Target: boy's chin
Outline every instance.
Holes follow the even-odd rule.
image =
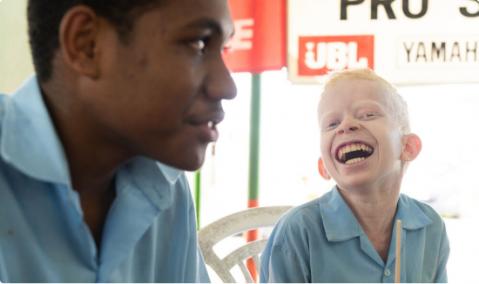
[[[366,191],[371,188],[372,188],[373,182],[374,181],[370,178],[364,177],[356,177],[352,178],[346,178],[340,179],[336,181],[339,188],[340,188],[344,190],[352,190],[356,191],[359,190],[361,191],[366,190]]]
[[[196,171],[200,169],[204,162],[205,158],[205,154],[200,155],[194,155],[189,159],[172,164],[172,166],[181,170],[190,171]]]
[[[205,160],[206,151],[206,147],[200,147],[197,149],[186,152],[180,153],[171,157],[160,159],[156,159],[165,164],[180,170],[189,171],[195,171],[201,168]]]

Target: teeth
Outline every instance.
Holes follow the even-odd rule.
[[[345,157],[346,154],[350,152],[362,150],[370,153],[373,151],[372,148],[364,144],[356,143],[358,144],[353,144],[347,145],[341,148],[338,152],[338,157],[339,159],[344,161]]]
[[[351,159],[345,162],[345,164],[349,164],[347,165],[359,162],[363,160],[365,160],[365,158],[363,157],[359,157],[357,158]]]
[[[211,128],[215,127],[214,126],[214,123],[211,121],[208,122],[208,127]]]

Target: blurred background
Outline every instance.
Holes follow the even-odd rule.
[[[412,3],[409,11],[399,4],[392,6],[395,20],[385,7],[377,7],[377,19],[373,19],[371,1],[348,7],[335,7],[333,3],[347,3],[352,1],[324,1],[298,0],[294,3],[303,3],[303,8],[289,6],[289,24],[283,23],[288,30],[288,56],[276,67],[253,72],[235,72],[233,76],[238,88],[238,97],[233,101],[225,102],[226,120],[219,125],[220,140],[209,147],[206,161],[200,173],[188,173],[193,195],[197,196],[200,228],[224,216],[246,208],[251,198],[250,150],[252,146],[250,138],[252,97],[260,98],[255,103],[260,110],[254,122],[258,128],[256,164],[258,177],[254,195],[259,206],[274,205],[298,205],[320,196],[335,184],[321,180],[317,170],[319,147],[316,107],[322,88],[322,77],[320,73],[302,77],[300,64],[290,64],[299,57],[290,53],[301,51],[300,40],[290,38],[301,32],[302,24],[295,22],[301,15],[307,19],[307,11],[319,2],[326,3],[323,20],[331,23],[323,28],[322,23],[304,28],[304,36],[316,36],[311,40],[319,46],[320,36],[326,36],[325,32],[314,31],[331,29],[337,21],[337,35],[360,33],[343,22],[349,19],[363,23],[354,25],[363,32],[375,35],[375,55],[366,63],[381,75],[397,84],[399,91],[408,103],[412,130],[422,138],[423,150],[419,157],[409,166],[401,191],[433,206],[445,219],[451,245],[451,252],[448,268],[450,282],[471,281],[476,264],[474,257],[479,255],[479,243],[472,238],[478,234],[479,202],[479,179],[475,178],[479,156],[479,136],[476,124],[479,120],[479,34],[477,30],[479,5],[477,1],[402,1]],[[26,0],[0,0],[0,93],[12,93],[32,72],[25,21]],[[399,53],[388,40],[384,49],[390,49],[390,54],[381,49],[383,33],[390,37],[393,31],[403,30],[392,42],[409,48],[418,36],[411,32],[416,30],[407,15],[420,15],[424,8],[420,3],[429,3],[428,10],[414,22],[424,19],[426,28],[436,23],[427,15],[444,11],[454,11],[457,17],[451,16],[452,25],[431,27],[430,37],[421,37],[426,47],[432,41],[439,40],[437,53],[442,42],[447,43],[444,56],[450,59],[449,65],[437,63],[424,67],[417,62],[423,57],[420,48],[415,51],[416,62],[404,67],[408,59],[383,59]],[[242,5],[231,2],[233,9],[238,5],[246,6],[277,5],[277,0],[244,1]],[[247,27],[253,28],[253,22],[241,21],[241,13],[233,11],[237,30]],[[344,9],[349,10],[349,18],[340,20],[338,13],[328,13],[328,9]],[[368,56],[360,46],[357,50],[357,59]],[[254,36],[246,31],[238,33],[243,37]],[[467,41],[467,47],[461,47],[461,39]],[[241,39],[236,38],[236,47],[240,48]],[[447,39],[440,41],[442,29]],[[461,11],[474,16],[466,17],[459,13]],[[230,64],[235,65],[234,59],[228,58]],[[259,85],[253,86],[253,76]],[[286,62],[295,68],[283,66]],[[425,49],[424,56],[432,52]],[[286,52],[285,45],[279,54]],[[323,15],[318,12],[316,19]],[[456,50],[453,42],[458,42]],[[450,5],[458,6],[451,10]]]

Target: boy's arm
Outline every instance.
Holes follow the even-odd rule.
[[[290,223],[283,226],[277,226],[270,237],[267,245],[261,256],[261,265],[260,282],[274,282],[278,283],[285,282],[306,283],[311,281],[309,257],[309,253],[305,239],[300,230],[295,229],[287,225],[293,225]]]
[[[437,272],[435,280],[436,283],[447,283],[448,279],[447,278],[447,271],[446,267],[449,255],[450,247],[449,248],[449,243],[444,223],[443,222],[442,235],[441,242],[439,250],[439,256],[437,266]]]
[[[310,268],[294,254],[279,247],[273,247],[271,253],[262,259],[260,282],[277,283],[282,283],[286,282],[293,283],[306,283],[311,282],[309,275]]]

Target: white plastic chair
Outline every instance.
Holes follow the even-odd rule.
[[[259,255],[266,244],[267,240],[263,239],[250,242],[236,249],[221,259],[213,248],[217,243],[226,238],[249,230],[273,226],[282,214],[292,207],[290,206],[272,206],[270,207],[264,207],[252,208],[229,215],[218,220],[201,229],[198,234],[199,244],[203,254],[206,264],[210,266],[222,281],[230,283],[235,282],[243,282],[254,283],[253,278],[246,266],[246,260],[252,258],[259,273],[260,267]],[[236,280],[231,272],[235,265],[239,267],[246,281]]]

